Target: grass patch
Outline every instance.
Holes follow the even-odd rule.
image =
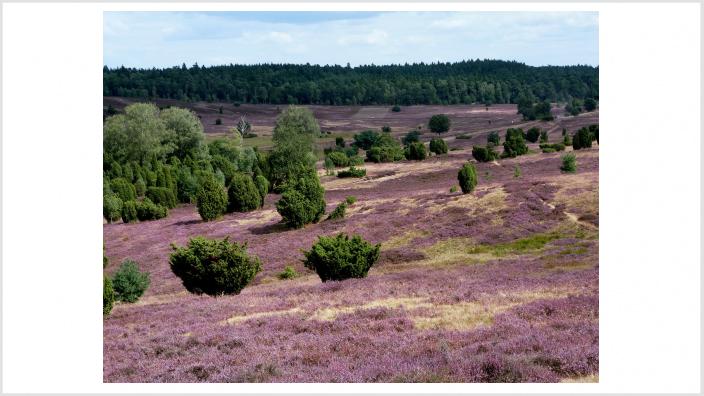
[[[499,243],[491,245],[479,245],[469,250],[473,254],[482,253],[488,253],[498,257],[505,256],[511,254],[519,254],[536,251],[541,249],[548,243],[552,241],[564,237],[558,233],[549,233],[545,234],[535,234],[531,236],[506,243]]]
[[[428,235],[428,232],[421,230],[412,230],[400,235],[393,237],[382,243],[381,250],[384,251],[398,248],[406,246],[412,241],[417,238],[422,237]]]

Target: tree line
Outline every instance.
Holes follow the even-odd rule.
[[[365,65],[354,67],[337,65],[283,64],[229,65],[205,67],[195,64],[190,67],[185,65],[161,69],[115,68],[103,67],[104,95],[153,99],[158,98],[188,101],[226,101],[236,103],[275,104],[366,105],[465,104],[477,103],[490,104],[518,103],[521,98],[537,101],[565,102],[573,99],[598,98],[598,67],[581,65],[532,67],[515,61],[487,60],[468,60],[454,63],[418,63],[398,65]]]

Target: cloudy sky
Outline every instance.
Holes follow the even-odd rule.
[[[164,67],[196,63],[204,65],[271,63],[349,64],[353,65],[448,61],[488,58],[519,61],[531,65],[570,65],[579,64],[598,65],[598,13],[594,12],[373,12],[104,12],[104,64],[109,66]]]

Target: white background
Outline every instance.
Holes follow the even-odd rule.
[[[209,4],[189,5],[73,4],[14,4],[3,5],[2,156],[2,280],[3,392],[335,392],[649,392],[698,392],[700,388],[700,119],[700,4],[398,4]],[[102,10],[160,10],[182,10],[495,10],[499,11],[600,10],[600,127],[603,142],[600,149],[600,384],[224,384],[102,384],[101,250],[102,246],[101,176],[102,156]]]

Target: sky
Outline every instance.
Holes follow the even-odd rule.
[[[207,65],[272,63],[377,65],[419,62],[450,62],[471,59],[491,59],[514,60],[534,66],[584,64],[598,67],[598,12],[105,12],[103,26],[104,64],[111,67],[159,68],[194,64]]]

